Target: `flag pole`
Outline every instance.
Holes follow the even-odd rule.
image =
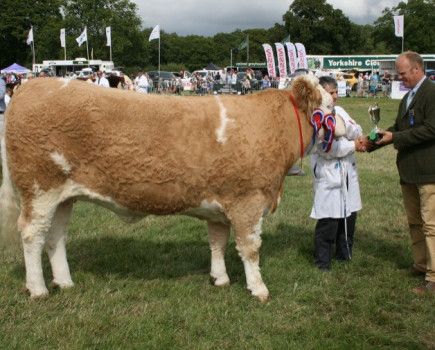
[[[247,64],[249,67],[249,34],[247,37]]]
[[[402,54],[404,51],[404,33],[403,31],[402,40]]]
[[[160,32],[159,35],[159,49],[158,60],[158,64],[159,78],[160,76]]]
[[[36,61],[35,60],[35,52],[34,41],[32,41],[32,65],[34,65]]]

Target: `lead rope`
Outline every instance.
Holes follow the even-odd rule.
[[[292,103],[297,117],[299,129],[300,137],[300,143],[301,149],[300,154],[301,160],[301,164],[300,168],[302,169],[302,161],[304,154],[304,146],[302,130],[299,112],[298,111],[295,101],[291,93],[289,93],[290,98]]]
[[[344,220],[345,238],[347,253],[348,251],[349,260],[351,260],[351,256],[350,249],[348,241],[347,224],[347,204],[345,186],[345,180],[342,162],[340,158],[338,161],[340,171],[341,183],[341,192],[344,204]]]

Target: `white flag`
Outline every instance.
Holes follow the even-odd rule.
[[[149,41],[156,39],[159,39],[160,37],[160,26],[158,25],[156,25],[152,31],[149,37]]]
[[[269,77],[274,78],[272,77],[276,77],[276,72],[274,55],[272,47],[268,44],[266,43],[262,45],[264,49],[266,58],[268,73]]]
[[[111,46],[111,27],[106,27],[106,33],[107,41],[107,45],[105,46]]]
[[[79,47],[85,42],[87,41],[87,27],[85,27],[83,31],[79,37],[77,38],[76,39],[77,42]]]
[[[28,45],[32,45],[30,44],[34,41],[33,36],[33,27],[31,27],[31,29],[29,31],[26,42],[27,44]]]
[[[288,56],[290,72],[292,74],[294,74],[297,68],[297,56],[296,49],[294,44],[290,42],[288,42],[284,45],[286,45]]]
[[[404,16],[402,15],[398,16],[394,16],[395,32],[395,36],[398,37],[403,37],[404,35]]]
[[[287,75],[287,66],[286,62],[285,51],[284,47],[282,43],[275,43],[276,50],[277,54],[278,63],[278,67],[280,78],[285,78]]]
[[[65,28],[62,28],[60,31],[60,37],[61,47],[65,48],[66,47],[65,36]]]
[[[304,45],[300,43],[296,43],[295,45],[297,50],[298,60],[300,70],[301,69],[308,69],[308,63],[306,55],[306,51]]]

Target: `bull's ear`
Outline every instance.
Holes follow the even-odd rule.
[[[294,80],[292,87],[292,91],[298,106],[302,113],[306,115],[311,115],[311,113],[314,109],[315,106],[320,106],[322,100],[320,92],[313,84],[310,80],[305,78],[305,76],[301,76]]]

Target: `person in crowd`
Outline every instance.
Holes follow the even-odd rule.
[[[271,85],[270,79],[269,78],[267,74],[265,75],[264,76],[262,82],[262,90],[264,90],[270,87]]]
[[[242,89],[243,94],[248,94],[246,93],[250,92],[252,93],[250,81],[251,80],[246,77],[248,76],[245,76],[243,80],[243,87],[242,85],[243,91]]]
[[[382,87],[383,97],[389,97],[391,80],[391,77],[388,70],[385,70],[385,71],[382,77]]]
[[[370,80],[369,93],[370,97],[376,97],[376,93],[378,82],[378,76],[375,70],[371,75]]]
[[[157,88],[157,93],[160,94],[165,94],[167,90],[167,87],[165,82],[162,77],[159,77]]]
[[[383,138],[375,144],[381,146],[392,144],[398,152],[396,162],[399,174],[402,193],[412,244],[413,265],[410,272],[414,275],[425,275],[425,282],[411,291],[417,294],[435,293],[435,164],[434,160],[435,156],[435,85],[425,75],[423,59],[417,52],[406,51],[396,58],[396,70],[400,80],[406,88],[410,89],[401,101],[394,125],[385,131],[379,131]]]
[[[11,87],[7,86],[6,89],[5,95],[4,97],[5,107],[7,107],[9,103],[13,93],[13,91]]]
[[[0,139],[3,132],[4,118],[4,114],[6,107],[5,101],[6,89],[6,82],[3,77],[0,77]]]
[[[314,246],[314,262],[317,268],[326,272],[330,271],[334,249],[336,245],[336,260],[350,261],[352,254],[357,213],[362,207],[356,161],[354,155],[355,151],[365,151],[369,141],[366,137],[362,137],[362,129],[346,112],[343,108],[337,106],[338,94],[338,84],[332,76],[323,76],[318,80],[322,86],[332,96],[336,119],[341,117],[345,126],[345,135],[333,141],[329,152],[325,152],[321,146],[310,158],[310,166],[314,179],[313,183],[314,189],[314,201],[310,217],[318,220],[315,229]]]
[[[364,93],[363,87],[364,81],[362,74],[363,73],[359,73],[357,79],[357,97],[363,97]]]
[[[149,81],[146,75],[145,76],[142,69],[139,69],[138,71],[138,75],[135,79],[135,83],[136,91],[140,93],[148,94],[149,82]]]
[[[45,78],[46,76],[45,72],[43,71],[41,71],[38,76],[40,78]]]
[[[97,73],[97,75],[96,79],[94,83],[95,85],[109,88],[110,86],[108,79],[103,75],[102,71],[99,70]]]

